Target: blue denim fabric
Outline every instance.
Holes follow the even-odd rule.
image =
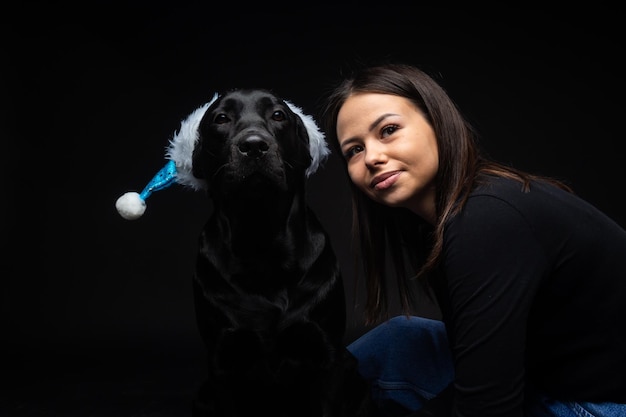
[[[448,343],[444,324],[440,321],[417,317],[399,316],[377,326],[367,332],[348,346],[348,350],[359,360],[359,372],[371,384],[373,397],[382,411],[384,417],[399,417],[421,408],[426,401],[434,397],[454,380],[454,372],[452,358]],[[626,404],[604,403],[580,403],[556,401],[546,396],[530,391],[526,398],[525,417],[626,417]]]
[[[564,402],[555,400],[547,396],[536,393],[527,393],[526,397],[525,412],[525,416],[530,417],[626,417],[626,404],[621,404],[605,402],[601,403],[579,402]]]
[[[421,408],[424,402],[434,397],[452,381],[454,374],[451,355],[444,326],[441,321],[417,317],[398,316],[375,327],[349,345],[348,350],[358,359],[360,374],[371,383],[373,397],[386,417],[397,417],[405,415],[409,412]]]

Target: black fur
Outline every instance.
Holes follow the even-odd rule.
[[[194,284],[194,292],[198,327],[206,346],[208,357],[208,376],[194,403],[194,416],[236,417],[265,415],[287,417],[356,417],[373,415],[369,404],[368,385],[357,375],[355,359],[344,348],[345,310],[344,288],[338,264],[327,234],[305,201],[306,170],[311,163],[308,135],[302,120],[284,101],[265,90],[237,90],[220,96],[207,110],[200,123],[199,138],[193,153],[193,175],[207,181],[213,212],[201,233]]]

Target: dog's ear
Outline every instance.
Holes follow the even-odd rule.
[[[312,116],[303,113],[301,108],[286,100],[284,101],[288,106],[301,120],[309,140],[309,150],[311,157],[311,163],[306,171],[306,175],[309,176],[316,172],[319,167],[328,157],[330,153],[330,150],[326,141],[325,140],[325,136],[316,123]]]
[[[207,183],[202,177],[194,175],[193,165],[194,151],[199,142],[199,128],[201,121],[207,110],[218,99],[218,94],[215,94],[211,100],[195,110],[184,120],[181,123],[180,129],[170,141],[166,154],[168,158],[176,163],[177,178],[176,179],[179,184],[193,188],[195,190],[203,190],[207,189]]]
[[[205,185],[204,189],[208,189],[211,185],[205,180],[211,176],[205,170],[211,165],[205,161],[206,156],[211,153],[206,148],[208,144],[203,139],[203,126],[211,122],[208,120],[212,115],[213,108],[209,105],[209,107],[200,121],[197,129],[198,135],[198,139],[195,144],[192,154],[192,167],[191,172],[194,178],[201,180]]]

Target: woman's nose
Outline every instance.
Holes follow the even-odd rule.
[[[371,168],[384,163],[387,162],[388,158],[385,152],[384,145],[377,142],[372,143],[367,145],[365,149],[365,156],[364,160],[367,167]]]

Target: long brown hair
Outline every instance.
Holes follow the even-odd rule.
[[[385,318],[388,310],[388,288],[385,278],[388,259],[395,272],[399,298],[402,310],[408,314],[413,304],[414,277],[426,288],[427,277],[437,267],[442,255],[444,228],[447,221],[462,209],[470,193],[475,187],[483,174],[512,178],[519,181],[524,190],[529,190],[531,180],[541,178],[488,159],[481,153],[477,141],[477,133],[442,87],[425,72],[414,66],[394,63],[365,68],[351,77],[344,80],[327,95],[321,115],[325,129],[336,152],[341,155],[336,136],[337,115],[345,100],[354,93],[376,93],[396,95],[410,100],[423,114],[433,129],[436,137],[439,154],[439,169],[435,179],[436,197],[436,224],[431,226],[417,216],[405,209],[385,206],[375,202],[366,196],[349,180],[352,193],[353,237],[357,250],[355,261],[360,261],[366,281],[367,296],[365,306],[366,323],[371,324]],[[407,259],[417,272],[414,276],[407,274]],[[548,178],[543,179],[571,191],[564,183]]]

